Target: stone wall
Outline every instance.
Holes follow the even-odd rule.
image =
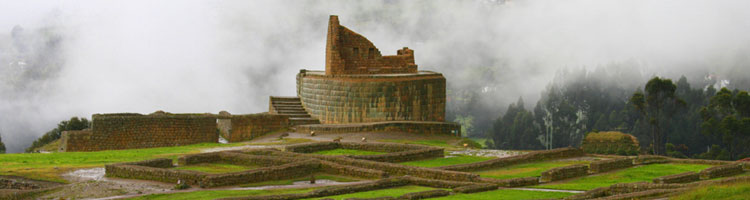
[[[415,74],[348,75],[327,75],[319,71],[302,71],[297,76],[297,91],[304,108],[315,118],[319,119],[322,124],[358,123],[388,121],[434,121],[441,122],[445,120],[446,91],[446,80],[440,73],[430,72],[422,72]]]
[[[225,119],[219,118],[218,123],[221,135],[229,142],[238,142],[245,141],[276,131],[282,130],[289,127],[289,117],[283,115],[263,113],[258,114],[238,115],[232,115]]]
[[[577,164],[579,165],[574,165],[562,167],[555,168],[542,172],[541,179],[540,177],[540,182],[548,182],[566,179],[576,177],[584,176],[588,174],[588,169],[589,169],[587,165]]]
[[[364,74],[405,73],[417,73],[417,67],[414,60],[414,51],[405,47],[397,51],[397,55],[383,56],[373,43],[363,36],[339,24],[338,16],[332,15],[329,20],[326,48],[326,73],[330,75],[337,74]]]
[[[699,174],[695,172],[687,172],[679,174],[664,176],[653,179],[653,182],[657,184],[674,183],[686,183],[696,181],[698,181],[700,178]]]
[[[590,169],[592,173],[600,173],[610,171],[616,169],[631,167],[633,166],[633,159],[631,158],[620,158],[622,159],[618,159],[604,160],[592,162],[590,165]]]
[[[460,124],[449,122],[433,122],[411,121],[387,121],[385,122],[357,123],[358,124],[326,124],[322,125],[320,124],[300,125],[296,127],[296,132],[301,133],[309,133],[313,131],[317,134],[340,133],[380,132],[403,132],[428,135],[448,135],[461,136],[461,128]]]
[[[208,114],[178,114],[156,113],[151,115],[131,114],[96,114],[92,116],[92,126],[90,131],[67,132],[63,137],[63,147],[65,151],[91,151],[125,149],[160,147],[171,146],[176,146],[218,141],[216,117]]]
[[[558,159],[583,156],[584,152],[580,149],[576,148],[560,148],[557,149],[541,151],[537,151],[521,155],[494,159],[485,161],[472,163],[437,167],[439,169],[459,171],[476,171],[486,169],[498,168],[516,164],[526,163],[545,160]]]
[[[705,169],[700,172],[700,178],[703,179],[710,179],[720,177],[730,176],[743,173],[743,169],[741,165],[739,164],[729,164],[725,165],[722,165],[709,168]]]

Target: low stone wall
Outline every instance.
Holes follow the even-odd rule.
[[[639,165],[657,164],[660,163],[667,163],[671,161],[668,157],[651,155],[640,155],[634,159],[634,164]]]
[[[336,142],[314,142],[312,143],[304,143],[300,144],[288,145],[284,147],[284,151],[300,153],[311,153],[319,151],[330,150],[340,148],[340,144]]]
[[[327,173],[334,174],[344,175],[348,176],[366,178],[386,178],[390,175],[385,172],[380,170],[363,168],[344,165],[337,164],[332,162],[325,161],[321,161],[321,167],[322,171]]]
[[[700,178],[703,179],[710,179],[720,177],[730,176],[743,173],[743,169],[741,165],[737,164],[730,164],[726,165],[722,165],[709,168],[705,169],[700,172]]]
[[[616,169],[626,168],[634,166],[633,165],[633,159],[629,158],[621,158],[623,159],[618,159],[604,160],[592,162],[589,166],[592,173],[600,173],[610,171]]]
[[[540,182],[548,182],[560,180],[587,175],[589,167],[587,165],[577,164],[579,165],[574,165],[556,168],[551,169],[543,172],[540,179]]]
[[[337,195],[345,194],[368,191],[388,188],[408,185],[409,182],[400,178],[388,178],[370,182],[357,184],[327,187],[319,189],[306,193],[273,195],[240,197],[225,198],[221,198],[221,200],[287,200],[298,199],[313,198]]]
[[[694,172],[687,172],[679,174],[664,176],[653,179],[653,182],[658,184],[673,183],[685,183],[692,182],[700,180],[700,176],[698,173]]]
[[[428,187],[439,188],[448,188],[452,189],[460,187],[478,184],[478,183],[462,181],[452,181],[442,180],[428,179],[410,176],[406,176],[402,177],[402,178],[408,181],[412,185],[416,185]]]
[[[422,178],[457,181],[471,181],[476,180],[480,177],[478,175],[469,173],[443,170],[430,168],[407,166],[398,164],[356,159],[340,156],[330,156],[311,154],[303,154],[288,152],[265,150],[253,150],[251,151],[246,151],[246,153],[262,155],[267,155],[293,157],[301,157],[314,158],[331,162],[343,165],[347,165],[365,168],[382,170],[390,175],[409,175]]]
[[[400,196],[399,195],[399,199],[415,200],[420,199],[426,199],[430,198],[441,197],[450,195],[450,192],[445,190],[428,190],[430,191],[425,191],[408,193]]]
[[[284,115],[261,113],[256,114],[240,115],[231,115],[228,119],[231,122],[220,127],[220,129],[229,129],[227,130],[221,130],[220,132],[225,139],[229,142],[237,142],[246,141],[276,131],[282,130],[289,127],[290,125],[289,117]]]
[[[498,189],[498,186],[494,184],[472,184],[474,185],[470,185],[454,188],[453,191],[459,193],[472,193],[488,191],[494,190]]]
[[[260,168],[258,169],[240,172],[220,174],[215,174],[207,175],[202,182],[201,187],[208,187],[206,188],[214,187],[243,184],[259,182],[292,178],[307,176],[320,169],[320,162],[312,161],[292,163],[277,166]]]
[[[576,148],[560,148],[551,150],[530,152],[526,154],[508,157],[494,159],[480,162],[447,166],[439,167],[437,169],[451,170],[456,171],[474,171],[486,169],[498,168],[518,164],[539,161],[583,156],[584,152],[580,149]]]
[[[481,178],[481,182],[486,182],[496,184],[501,187],[506,187],[510,188],[515,187],[522,187],[527,186],[536,185],[540,184],[539,177],[525,177],[521,178],[503,179],[485,178]]]
[[[176,183],[179,179],[190,185],[200,185],[202,179],[208,175],[207,173],[191,171],[183,171],[164,168],[159,168],[143,166],[122,164],[115,164],[111,165],[106,165],[105,170],[106,176],[130,179],[150,180],[168,183]]]
[[[372,155],[345,155],[351,158],[384,162],[392,162],[390,163],[402,162],[425,159],[443,157],[444,155],[444,149],[440,148],[421,145],[402,144],[394,143],[365,143],[343,142],[315,142],[313,143],[306,143],[286,146],[284,149],[286,151],[300,153],[311,153],[319,151],[337,149],[348,149],[383,152],[391,152],[386,154]]]
[[[296,127],[296,132],[301,133],[309,133],[313,131],[317,134],[348,133],[365,132],[402,132],[418,134],[433,135],[447,135],[460,136],[461,127],[460,124],[449,122],[414,121],[413,121],[386,121],[382,122],[363,123],[345,124],[322,124],[300,125]]]
[[[86,130],[72,131],[63,131],[61,135],[61,144],[60,151],[73,151],[91,148],[90,146],[94,146],[94,144],[91,144],[92,138],[91,139],[92,133],[91,129],[84,129]]]
[[[352,155],[346,156],[351,158],[369,160],[373,161],[394,163],[411,161],[418,160],[434,158],[440,158],[444,156],[444,149],[440,148],[433,148],[429,147],[431,148],[420,149],[400,152],[396,152],[387,154],[373,155]]]
[[[157,159],[147,160],[142,161],[123,163],[121,164],[126,165],[133,165],[149,167],[162,168],[168,168],[173,167],[173,164],[171,159],[165,158],[161,158]]]

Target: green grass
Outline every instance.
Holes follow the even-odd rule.
[[[362,192],[347,194],[317,198],[311,198],[314,199],[323,199],[330,198],[338,200],[342,199],[353,198],[372,198],[389,196],[393,197],[397,197],[407,193],[426,191],[430,190],[434,190],[435,188],[419,186],[403,186],[401,187],[397,187],[385,189]]]
[[[541,176],[541,173],[550,169],[554,168],[561,167],[578,164],[587,164],[591,161],[547,161],[543,162],[540,162],[523,164],[513,165],[512,166],[489,170],[486,170],[475,172],[476,173],[483,177],[489,178],[502,179],[518,178],[525,177]]]
[[[431,199],[432,200],[495,200],[510,200],[533,199],[558,199],[573,195],[572,193],[558,192],[529,191],[522,190],[503,189],[499,190],[495,190],[486,192],[473,193],[469,194],[458,194],[442,197]]]
[[[244,171],[258,168],[258,166],[253,166],[237,165],[225,163],[201,163],[199,164],[175,167],[174,169],[183,170],[196,171],[216,174],[221,173],[226,173]]]
[[[653,164],[647,165],[637,166],[610,173],[589,176],[562,183],[534,186],[536,188],[558,189],[567,190],[588,190],[600,187],[610,186],[616,183],[626,183],[646,181],[650,182],[655,178],[662,176],[677,174],[692,171],[696,172],[706,168],[711,167],[711,165],[689,164]]]
[[[173,193],[165,194],[152,194],[134,198],[130,198],[130,200],[208,200],[220,198],[235,197],[251,196],[270,195],[280,194],[297,193],[304,193],[312,191],[314,189],[280,189],[278,190],[209,190],[190,192]]]
[[[390,139],[392,140],[379,140],[382,142],[400,143],[409,144],[418,144],[423,145],[440,147],[451,148],[455,148],[458,146],[451,145],[446,142],[448,141],[440,140],[396,140]]]
[[[750,199],[750,183],[735,183],[737,184],[719,185],[703,187],[693,190],[687,192],[670,198],[672,200],[725,200],[746,199]]]
[[[31,154],[27,153],[9,154],[0,154],[0,175],[13,175],[36,179],[60,182],[66,182],[60,175],[66,172],[77,169],[82,168],[102,167],[107,164],[125,162],[139,161],[158,158],[168,158],[175,159],[181,155],[201,152],[199,150],[217,147],[230,147],[248,145],[248,142],[224,144],[216,143],[205,143],[183,146],[140,149],[114,150],[91,152],[69,152],[37,153]],[[278,141],[279,144],[303,142],[301,140],[291,139],[287,140]]]
[[[483,147],[481,148],[485,148],[487,147],[486,142],[489,139],[485,138],[468,138],[478,143]]]
[[[314,154],[327,155],[374,155],[385,154],[385,152],[365,151],[365,150],[345,149],[339,149],[341,148],[337,149],[327,150],[314,152]]]
[[[311,179],[308,177],[302,177],[298,178],[282,180],[269,181],[240,185],[240,187],[254,187],[272,185],[291,185],[295,182],[300,181],[308,181]],[[352,182],[362,180],[362,179],[353,178],[349,177],[335,175],[325,174],[315,174],[314,176],[316,180],[323,180],[323,179],[335,181],[340,182]]]
[[[462,155],[458,155],[453,157],[446,157],[426,160],[422,160],[399,163],[401,164],[410,166],[427,167],[436,167],[453,165],[471,163],[484,161],[489,160],[495,157],[486,157],[474,156]]]

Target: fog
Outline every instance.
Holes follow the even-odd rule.
[[[736,80],[733,84],[744,89],[750,64],[750,1],[692,0],[657,1],[549,0],[486,1],[478,0],[448,1],[152,1],[3,1],[0,11],[0,134],[9,152],[22,152],[33,140],[56,126],[59,121],[75,116],[90,118],[91,114],[121,112],[151,113],[157,110],[172,112],[216,113],[224,109],[232,113],[253,113],[267,111],[269,95],[295,96],[295,74],[301,69],[323,70],[328,15],[339,15],[341,24],[369,38],[386,56],[405,46],[415,50],[416,62],[421,70],[439,71],[445,75],[452,90],[470,90],[493,91],[481,100],[481,104],[498,111],[520,98],[533,103],[560,70],[584,68],[592,70],[614,66],[646,76],[657,75],[675,79],[684,74],[696,80],[710,74],[721,79]],[[14,36],[13,31],[17,25],[23,29]]]

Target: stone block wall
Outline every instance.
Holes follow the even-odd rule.
[[[218,121],[218,126],[223,137],[229,142],[238,142],[245,141],[276,131],[282,130],[290,125],[288,116],[264,113],[258,113],[260,114],[237,115],[232,115],[224,119],[220,117]]]
[[[332,124],[355,123],[389,121],[434,121],[441,122],[445,120],[446,91],[446,80],[440,73],[428,72],[421,72],[417,74],[390,74],[368,75],[326,75],[319,71],[302,71],[297,77],[297,90],[303,106],[313,117],[319,119],[322,124]]]
[[[684,173],[678,174],[659,177],[654,179],[653,182],[658,184],[673,183],[686,183],[696,181],[698,181],[700,178],[699,174],[695,172],[686,172]]]
[[[356,124],[337,124],[333,125],[329,124],[318,124],[300,125],[296,127],[296,132],[301,133],[309,133],[313,131],[317,134],[342,133],[378,132],[402,132],[427,135],[446,135],[461,136],[461,128],[460,124],[449,122],[433,122],[411,121],[386,121],[384,122],[358,123]]]
[[[479,162],[438,167],[436,168],[441,169],[459,171],[473,171],[503,167],[511,165],[539,161],[583,156],[584,152],[580,149],[576,148],[561,148],[557,149],[541,151],[537,151],[521,155],[494,159],[480,162]]]
[[[593,162],[590,165],[590,169],[592,173],[598,173],[610,171],[616,169],[631,167],[633,166],[633,159],[631,158],[624,158],[620,159],[604,160]]]
[[[92,126],[90,131],[68,132],[64,140],[64,147],[65,151],[91,151],[125,149],[160,147],[185,145],[209,142],[217,142],[218,140],[216,117],[208,114],[176,114],[156,113],[151,115],[131,114],[96,114],[92,116]]]
[[[575,177],[584,176],[588,174],[588,166],[579,164],[580,165],[575,165],[555,168],[542,172],[542,175],[539,182],[548,182],[566,179]]]
[[[739,164],[729,164],[725,165],[722,165],[709,168],[705,169],[700,172],[700,178],[703,179],[710,179],[720,177],[730,176],[743,173],[743,169],[741,165]]]

